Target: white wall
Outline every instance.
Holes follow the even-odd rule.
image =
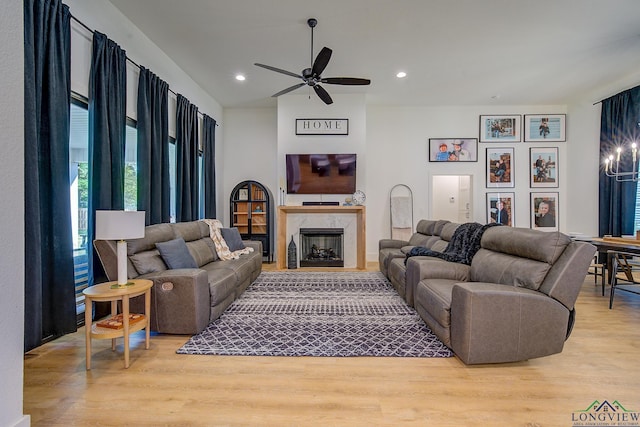
[[[275,204],[278,200],[277,183],[277,110],[273,108],[225,109],[223,118],[224,124],[224,141],[232,141],[224,146],[223,172],[217,175],[219,196],[217,200],[223,199],[223,203],[218,205],[217,216],[226,226],[230,224],[229,209],[229,199],[232,189],[239,183],[246,180],[252,180],[260,182],[269,188],[273,194]]]
[[[19,0],[5,0],[3,4],[0,20],[0,56],[2,60],[0,64],[0,91],[3,95],[3,101],[0,105],[0,128],[3,134],[3,142],[0,146],[0,194],[3,206],[1,218],[3,240],[10,243],[0,246],[0,287],[2,294],[0,301],[0,356],[0,368],[0,426],[28,426],[31,418],[23,415],[24,296],[24,148],[23,93],[24,89],[23,78],[24,71],[23,62],[24,43],[23,34],[23,3]]]

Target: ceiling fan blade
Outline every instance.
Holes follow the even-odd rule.
[[[315,76],[320,76],[328,64],[332,54],[332,50],[324,46],[317,56],[313,64],[312,69],[312,74]]]
[[[271,96],[273,97],[277,97],[279,96],[290,92],[305,85],[304,81],[303,83],[300,83],[287,88]]]
[[[368,79],[357,78],[345,77],[333,77],[329,78],[323,78],[320,80],[322,83],[342,85],[368,85],[372,82]]]
[[[326,90],[319,85],[315,84],[313,87],[316,93],[319,97],[325,104],[329,105],[333,103],[332,99]]]
[[[278,68],[258,63],[254,63],[254,65],[273,71],[284,74],[294,77],[302,79],[303,77],[299,74],[298,74]]]

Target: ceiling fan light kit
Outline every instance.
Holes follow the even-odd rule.
[[[328,64],[332,54],[332,50],[324,46],[313,61],[313,30],[317,23],[316,18],[311,18],[306,21],[311,30],[311,66],[302,70],[300,74],[295,73],[275,67],[258,63],[254,65],[293,77],[300,78],[302,82],[282,90],[271,96],[276,97],[290,92],[306,85],[312,87],[317,95],[324,103],[328,105],[333,103],[331,96],[320,84],[353,85],[368,85],[372,82],[368,79],[348,77],[338,77],[322,78],[321,75]]]

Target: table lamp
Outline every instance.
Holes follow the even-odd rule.
[[[133,239],[145,237],[145,211],[139,211],[96,210],[96,240],[117,240],[117,256],[118,274],[117,287],[124,287],[133,283],[128,283],[127,266],[127,245],[125,239]]]

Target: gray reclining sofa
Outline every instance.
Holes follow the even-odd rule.
[[[218,258],[208,225],[201,221],[166,223],[153,225],[145,227],[145,237],[127,241],[128,263],[128,279],[148,279],[153,281],[150,323],[152,331],[171,334],[195,334],[201,332],[209,323],[218,318],[231,303],[241,295],[244,291],[258,276],[262,270],[262,244],[257,241],[243,241],[244,245],[255,249],[252,253],[240,255],[239,259],[222,260]],[[179,238],[183,239],[198,268],[169,269],[156,248],[156,243],[167,242]],[[117,280],[117,259],[116,242],[96,240],[94,246],[109,280],[113,281]],[[142,301],[131,300],[131,311],[142,309]]]
[[[570,334],[575,318],[574,305],[595,251],[594,246],[584,242],[576,242],[560,232],[545,232],[523,228],[500,226],[486,229],[481,240],[481,246],[469,265],[449,262],[436,257],[420,256],[404,258],[392,258],[387,275],[396,288],[401,270],[405,271],[405,300],[412,305],[431,330],[466,364],[513,362],[559,353]]]

